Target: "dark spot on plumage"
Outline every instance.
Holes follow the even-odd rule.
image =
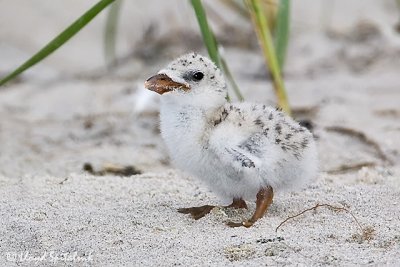
[[[240,109],[240,108],[233,106],[233,110],[235,113],[236,111],[238,115],[243,119],[244,119],[244,117],[241,110]]]
[[[282,141],[278,138],[276,138],[275,141],[276,144],[278,144]]]
[[[243,167],[254,168],[255,166],[254,162],[248,159],[249,160],[242,161],[242,165]]]
[[[234,161],[238,161],[241,163],[242,167],[252,168],[256,167],[255,166],[254,162],[245,155],[242,153],[234,149],[225,149],[229,154],[233,156]]]
[[[263,122],[260,118],[256,118],[258,119],[254,120],[255,125],[260,126],[262,126],[263,128],[264,124]]]
[[[275,127],[275,131],[280,135],[282,132],[282,126],[280,124],[276,124]]]
[[[211,76],[210,79],[214,79],[215,77],[216,76]]]
[[[266,138],[268,135],[269,128],[265,128],[263,131],[263,134]]]
[[[241,127],[243,125],[240,123],[238,123],[238,126]]]
[[[287,135],[286,133],[285,139],[288,140],[294,135],[290,133],[288,133]]]
[[[282,150],[287,151],[292,151],[295,153],[293,154],[298,153],[297,151],[299,150],[298,146],[296,144],[292,143],[288,143],[282,142],[280,145]]]
[[[295,156],[298,161],[301,157],[301,156],[298,152],[294,152],[293,154],[294,158]]]
[[[273,118],[273,114],[271,112],[268,117],[268,120],[272,120]]]
[[[222,121],[221,118],[219,119],[214,121],[214,126],[215,126],[219,125]]]
[[[200,57],[199,61],[200,60],[202,63],[204,61],[203,58]]]
[[[282,108],[280,107],[276,107],[275,110],[279,112],[283,111],[282,110]]]
[[[303,149],[307,147],[309,143],[309,140],[307,139],[303,139],[302,143],[301,141],[301,146]]]
[[[240,148],[247,151],[248,152],[259,157],[262,153],[259,144],[261,143],[261,139],[262,135],[260,134],[255,134],[253,135],[245,141],[240,144],[239,147]]]
[[[224,108],[221,113],[221,114],[218,119],[214,121],[214,126],[215,126],[219,124],[223,121],[225,120],[228,115],[228,111]]]

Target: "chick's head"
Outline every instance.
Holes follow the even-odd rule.
[[[190,53],[185,55],[184,55],[173,61],[165,68],[161,70],[155,75],[149,78],[145,83],[145,87],[150,90],[167,97],[173,101],[184,102],[189,101],[193,104],[206,104],[213,100],[217,102],[225,99],[227,93],[225,80],[221,72],[211,60],[195,53]]]

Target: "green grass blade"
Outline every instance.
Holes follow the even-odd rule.
[[[107,66],[111,65],[115,62],[116,58],[116,44],[117,30],[119,14],[121,9],[122,0],[116,0],[110,7],[107,15],[104,33],[104,55]]]
[[[218,52],[218,48],[213,34],[209,26],[203,5],[202,6],[201,0],[191,0],[191,3],[194,9],[200,28],[204,43],[205,43],[208,53],[212,61],[220,68],[221,68],[221,64],[220,59]]]
[[[280,0],[276,21],[276,25],[274,33],[275,40],[275,44],[277,59],[281,70],[283,70],[284,63],[285,61],[288,42],[289,38],[290,18],[290,0]]]
[[[291,112],[286,93],[284,82],[282,78],[280,69],[271,33],[268,26],[267,21],[267,17],[263,11],[259,0],[246,0],[249,8],[250,12],[261,47],[263,51],[266,62],[272,75],[274,88],[278,101],[279,106],[290,116]]]
[[[207,49],[209,55],[212,61],[225,73],[226,77],[234,92],[238,99],[238,100],[242,101],[243,97],[241,93],[239,88],[233,78],[233,77],[225,60],[220,54],[218,48],[218,43],[213,32],[212,31],[208,23],[205,11],[201,2],[201,0],[191,0],[191,3],[194,9],[199,25],[203,39]],[[227,96],[227,100],[230,101],[229,93]]]
[[[5,77],[0,80],[0,87],[6,83],[45,58],[65,43],[71,38],[85,26],[105,8],[116,0],[101,0],[95,5],[86,12],[66,29],[51,41],[44,47],[38,52],[15,70],[11,73]]]
[[[224,72],[228,80],[231,85],[234,92],[236,96],[239,101],[244,101],[244,98],[237,84],[234,79],[232,74],[223,56],[221,56],[221,64]]]

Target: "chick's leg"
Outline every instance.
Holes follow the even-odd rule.
[[[178,209],[178,212],[185,214],[191,214],[192,217],[196,220],[197,220],[203,217],[209,213],[210,213],[212,209],[216,207],[216,206],[209,205],[205,205],[203,206],[198,207],[182,208]],[[225,207],[232,208],[237,208],[235,209],[243,208],[247,209],[247,207],[246,203],[243,199],[239,198],[240,199],[233,199],[233,201],[229,206],[225,206]]]
[[[270,205],[271,205],[273,198],[273,191],[272,187],[268,186],[259,190],[257,194],[256,205],[256,209],[254,213],[250,219],[244,221],[239,223],[235,222],[228,222],[227,225],[231,227],[238,227],[242,226],[247,227],[251,227],[258,219],[262,218],[265,213]]]

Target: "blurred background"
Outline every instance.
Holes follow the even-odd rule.
[[[104,33],[107,10],[103,12],[74,37],[52,55],[5,86],[0,88],[0,174],[7,176],[18,176],[29,173],[62,175],[82,171],[83,164],[87,161],[97,168],[106,163],[132,165],[140,171],[162,170],[170,165],[159,135],[157,96],[147,95],[143,88],[143,81],[177,56],[192,51],[207,55],[190,1],[169,1],[136,1],[123,1],[117,27],[116,60],[107,65],[104,55]],[[292,1],[290,13],[290,36],[283,74],[290,104],[297,119],[305,119],[311,124],[320,144],[321,156],[321,170],[329,172],[351,172],[365,167],[382,166],[399,162],[400,143],[396,139],[400,131],[400,80],[398,76],[400,63],[399,7],[394,0],[319,0]],[[6,75],[35,53],[98,1],[22,0],[1,0],[0,8],[0,77]],[[276,104],[270,78],[250,19],[228,7],[224,1],[204,0],[204,4],[210,24],[224,50],[225,58],[246,100]],[[273,0],[270,8],[275,8]]]
[[[394,30],[399,20],[399,10],[395,0],[375,1],[371,0],[361,1],[327,0],[317,1],[308,0],[300,2],[294,0],[291,4],[291,25],[290,52],[308,48],[312,51],[302,60],[312,61],[311,55],[330,53],[345,37],[356,39],[357,35],[364,35],[365,39],[372,34],[388,37],[398,35]],[[172,0],[167,3],[155,0],[148,1],[123,1],[118,23],[117,46],[117,56],[121,59],[135,59],[141,63],[147,57],[157,61],[173,58],[183,52],[202,49],[201,38],[194,13],[189,1]],[[21,0],[9,1],[1,0],[0,21],[1,52],[0,73],[10,71],[36,52],[82,14],[98,1],[83,1],[70,1],[66,2],[46,0],[40,0],[33,2]],[[104,67],[103,37],[107,9],[97,17],[75,37],[36,69],[35,79],[54,77],[60,75],[76,75]],[[206,7],[210,23],[219,40],[225,47],[240,48],[252,51],[258,46],[251,26],[251,22],[219,1],[202,1]],[[326,49],[313,50],[309,47],[319,45]],[[138,76],[137,70],[132,69],[133,75]],[[277,3],[271,0],[271,7]],[[294,59],[288,55],[288,60]]]

